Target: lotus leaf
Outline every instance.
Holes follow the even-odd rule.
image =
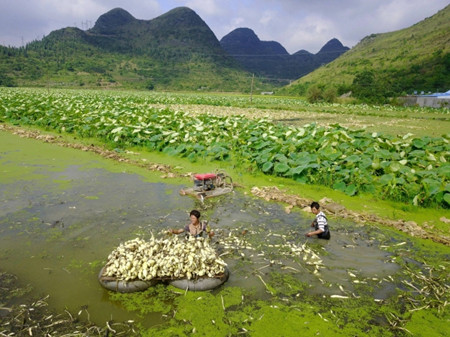
[[[426,178],[422,180],[422,182],[424,185],[429,194],[429,195],[433,195],[439,192],[441,188],[441,184],[440,181],[434,179],[428,178]]]
[[[274,166],[272,162],[268,161],[264,163],[262,167],[262,170],[265,174],[266,173],[270,172],[273,167]]]
[[[386,185],[394,181],[395,177],[393,174],[384,174],[383,177],[382,175],[378,181],[378,183],[381,185]]]
[[[343,192],[345,192],[347,186],[346,185],[344,182],[340,181],[341,182],[337,182],[333,185],[333,189]]]
[[[277,160],[276,161],[285,163],[289,160],[288,159],[284,154],[276,154],[273,158],[273,160]]]
[[[298,166],[292,169],[292,173],[295,175],[299,175],[298,176],[302,174],[302,173],[306,168],[306,166],[301,165],[299,166]]]
[[[424,141],[421,139],[415,138],[417,139],[413,139],[412,144],[415,148],[420,149],[421,149],[426,145],[425,141]]]
[[[401,166],[402,165],[398,162],[391,162],[389,167],[390,171],[395,173],[396,172],[400,170]]]
[[[274,171],[278,173],[283,173],[287,172],[290,168],[286,163],[276,163],[274,167]]]
[[[450,204],[450,193],[445,193],[443,197],[443,199],[449,206]]]
[[[323,158],[325,158],[333,161],[340,157],[342,154],[343,153],[334,149],[330,146],[327,147],[320,150],[319,150],[318,154]]]
[[[345,192],[347,195],[352,196],[356,194],[357,192],[357,188],[354,184],[350,184],[350,185],[346,187]]]
[[[391,159],[392,157],[392,153],[387,150],[381,149],[373,154],[375,158],[386,159]]]
[[[359,165],[359,167],[364,170],[368,168],[372,165],[372,161],[369,157],[365,156],[362,156]]]
[[[444,164],[439,168],[437,169],[437,173],[441,176],[448,179],[450,178],[450,164]]]
[[[346,161],[351,163],[355,163],[359,161],[360,161],[360,156],[358,155],[354,155],[356,154],[352,155],[346,158]]]

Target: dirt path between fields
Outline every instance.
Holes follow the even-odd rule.
[[[0,124],[0,131],[7,131],[25,138],[30,138],[66,147],[93,152],[105,158],[114,160],[120,162],[127,163],[153,171],[158,171],[162,173],[161,178],[192,177],[192,172],[181,173],[177,172],[174,168],[169,165],[146,162],[130,159],[115,151],[108,150],[102,147],[91,144],[87,146],[83,144],[69,142],[64,140],[59,136],[47,135],[35,130],[31,131],[18,127]],[[445,245],[450,246],[450,237],[439,235],[432,233],[431,228],[427,229],[423,228],[413,221],[406,221],[401,219],[395,220],[385,218],[372,214],[359,213],[346,209],[343,205],[339,204],[328,198],[325,198],[319,201],[325,213],[332,216],[348,219],[363,224],[379,224],[395,228],[412,236],[431,240]],[[286,204],[285,211],[289,213],[295,207],[299,208],[305,211],[310,212],[309,206],[312,200],[293,195],[282,190],[275,186],[267,186],[257,187],[251,187],[251,193],[255,196],[265,199],[267,201],[274,201]],[[450,223],[450,219],[440,218],[442,222]]]

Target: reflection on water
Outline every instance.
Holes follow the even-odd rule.
[[[394,273],[398,267],[389,261],[389,255],[378,248],[377,240],[362,228],[330,218],[332,240],[325,241],[304,237],[312,218],[298,212],[286,214],[282,206],[245,196],[238,191],[220,198],[205,201],[204,206],[192,198],[179,195],[180,186],[158,183],[147,183],[137,174],[113,173],[103,168],[87,169],[77,165],[69,165],[61,171],[38,169],[42,179],[4,184],[0,188],[0,258],[2,270],[16,274],[23,282],[30,283],[34,289],[34,294],[50,294],[50,304],[58,310],[66,308],[77,313],[83,305],[88,307],[91,321],[100,322],[113,318],[118,321],[139,318],[108,300],[107,292],[97,283],[97,274],[110,252],[121,242],[140,236],[147,239],[151,234],[162,235],[163,228],[181,228],[188,218],[187,212],[193,208],[199,208],[217,233],[213,242],[230,267],[231,276],[225,286],[236,286],[254,290],[255,295],[263,298],[268,295],[261,279],[269,278],[272,271],[287,273],[311,286],[307,291],[311,293],[348,294],[357,293],[353,276],[364,282],[378,282]],[[311,267],[286,251],[286,245],[300,245],[305,244],[322,257],[323,265],[319,275],[314,275]],[[229,249],[224,248],[223,241],[232,236],[238,237],[245,244]],[[162,315],[156,313],[145,316],[146,323],[159,324]],[[389,296],[391,289],[376,295],[380,297]]]

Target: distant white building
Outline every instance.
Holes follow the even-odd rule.
[[[403,97],[404,102],[405,100],[405,105],[417,105],[421,107],[445,108],[450,108],[450,90],[444,93],[436,93],[424,95],[423,94],[419,95]]]
[[[422,107],[433,107],[438,108],[445,107],[450,108],[450,90],[444,93],[436,93],[428,95],[419,95],[417,98],[417,104]]]

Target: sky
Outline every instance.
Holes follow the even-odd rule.
[[[262,41],[277,41],[291,54],[301,50],[317,53],[324,44],[333,38],[337,38],[344,45],[351,48],[367,35],[394,31],[408,27],[436,13],[450,4],[450,0],[0,0],[0,45],[20,47],[34,40],[40,40],[54,30],[75,26],[84,30],[92,28],[99,16],[118,6],[127,11],[137,19],[150,20],[159,16],[174,8],[181,6],[189,7],[197,13],[214,33],[218,40],[237,28],[251,28]]]

